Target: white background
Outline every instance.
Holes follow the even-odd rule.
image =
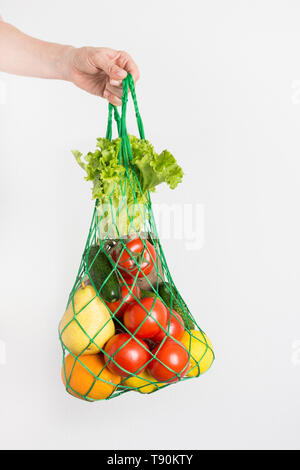
[[[0,364],[0,448],[161,449],[299,448],[300,324],[299,314],[300,248],[299,204],[300,200],[300,6],[298,1],[199,1],[155,0],[147,1],[1,0],[1,15],[29,34],[48,40],[76,45],[103,45],[129,51],[140,66],[141,76],[137,91],[147,136],[160,151],[166,147],[173,151],[185,172],[184,183],[173,193],[163,186],[153,198],[154,202],[203,204],[205,209],[205,242],[201,250],[187,250],[184,240],[163,241],[166,255],[177,285],[197,319],[214,343],[217,359],[212,369],[203,377],[170,387],[148,397],[132,393],[110,401],[92,404],[82,402],[66,395],[60,378],[61,356],[57,327],[75,277],[89,227],[93,206],[88,185],[70,153],[71,148],[93,151],[96,137],[105,133],[107,107],[104,101],[89,95],[68,83],[1,75],[0,136],[0,262],[1,266],[0,339],[6,345],[6,364]]]

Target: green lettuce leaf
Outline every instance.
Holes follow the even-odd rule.
[[[77,150],[72,151],[77,162],[87,173],[86,180],[93,182],[92,197],[99,200],[99,211],[105,207],[106,220],[105,227],[112,225],[116,217],[123,218],[119,224],[120,232],[127,234],[132,230],[139,231],[142,227],[144,219],[143,206],[146,202],[148,191],[154,191],[157,186],[165,181],[171,189],[175,189],[182,180],[183,172],[172,154],[167,150],[157,154],[149,141],[139,139],[134,136],[129,136],[133,158],[127,169],[119,161],[120,138],[110,141],[104,138],[97,138],[97,147],[94,152],[89,152],[83,157],[82,153]]]

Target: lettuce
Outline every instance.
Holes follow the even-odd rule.
[[[71,151],[80,167],[87,172],[86,180],[93,182],[93,198],[98,199],[98,204],[106,218],[105,228],[118,217],[118,221],[110,225],[115,225],[118,233],[113,234],[120,237],[120,232],[124,235],[132,230],[137,231],[141,230],[145,216],[143,206],[147,201],[147,191],[153,192],[158,185],[164,182],[168,184],[171,189],[175,189],[182,180],[183,172],[172,154],[166,149],[158,155],[149,141],[139,139],[134,136],[129,136],[133,158],[127,170],[119,161],[120,138],[110,141],[104,138],[98,138],[96,151],[87,153],[84,157],[78,150]]]

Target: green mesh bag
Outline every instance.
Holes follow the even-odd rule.
[[[67,309],[59,325],[59,336],[63,351],[62,379],[68,392],[76,397],[89,401],[109,399],[130,391],[149,394],[176,382],[199,376],[209,369],[214,359],[214,354],[210,340],[199,327],[179,293],[171,276],[157,232],[151,205],[150,193],[162,181],[166,181],[172,189],[181,181],[182,171],[173,156],[165,150],[158,156],[149,142],[145,140],[143,125],[140,117],[132,76],[128,75],[123,82],[122,112],[120,116],[116,107],[109,105],[109,112],[106,139],[98,139],[98,149],[85,155],[86,163],[82,162],[80,152],[73,152],[78,162],[88,173],[87,179],[94,182],[93,194],[96,201],[91,224],[76,280],[68,300]],[[126,125],[126,114],[129,89],[133,100],[140,139],[128,135]],[[112,140],[112,118],[116,121],[119,138]]]

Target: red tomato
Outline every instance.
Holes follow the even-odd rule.
[[[158,345],[152,352],[154,356],[156,353],[156,358],[153,359],[148,366],[148,369],[151,374],[156,380],[164,382],[174,382],[185,375],[189,366],[189,354],[187,350],[184,346],[179,344],[171,338],[167,338],[162,345]]]
[[[147,297],[140,301],[140,303],[136,302],[132,303],[126,308],[123,319],[123,322],[127,329],[137,337],[142,338],[151,338],[160,332],[161,326],[166,329],[167,323],[168,312],[162,301],[157,297]]]
[[[176,311],[172,310],[171,314],[169,310],[168,312],[167,325],[165,329],[167,331],[167,335],[161,328],[160,330],[152,339],[154,342],[161,343],[165,336],[172,337],[179,340],[181,339],[185,330],[184,323],[182,318]]]
[[[116,312],[116,317],[121,318],[123,317],[124,312],[129,304],[135,301],[139,297],[140,293],[140,289],[135,285],[133,287],[133,281],[128,280],[126,284],[121,285],[121,299],[115,302],[106,302],[106,304],[112,313]]]
[[[131,277],[135,277],[138,272],[138,277],[143,277],[143,273],[145,275],[149,274],[152,270],[156,261],[156,252],[154,247],[149,241],[138,238],[135,238],[126,243],[125,247],[122,247],[121,252],[114,252],[113,255],[114,261],[118,263],[118,267],[124,276]]]
[[[106,354],[104,354],[105,363],[106,363],[111,371],[123,377],[136,373],[137,375],[145,369],[150,358],[150,352],[146,343],[141,340],[138,342],[127,333],[122,333],[113,336],[106,344],[104,350]]]

